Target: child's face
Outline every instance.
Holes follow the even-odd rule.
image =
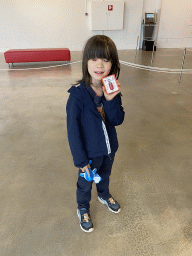
[[[94,58],[96,59],[90,59],[88,62],[88,71],[92,79],[92,83],[96,83],[100,81],[101,81],[101,79],[107,76],[110,72],[112,65],[111,61],[110,61],[106,59]]]

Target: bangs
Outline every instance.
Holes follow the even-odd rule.
[[[102,45],[97,44],[90,46],[90,50],[89,48],[87,59],[89,60],[90,59],[99,58],[104,59],[111,60],[110,53],[109,54],[109,49],[108,45]]]

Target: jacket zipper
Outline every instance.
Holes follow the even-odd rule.
[[[103,120],[102,121],[102,127],[104,132],[106,144],[107,146],[108,154],[112,153],[111,152],[111,149],[108,135],[106,127]]]

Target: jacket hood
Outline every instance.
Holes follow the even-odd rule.
[[[80,82],[82,83],[80,85],[76,87],[77,86],[72,86],[68,91],[71,95],[71,96],[75,97],[81,102],[86,105],[99,117],[100,117],[100,116],[96,107],[92,99],[90,94],[87,89],[84,82]]]
[[[87,90],[85,85],[84,82],[80,82],[82,83],[80,85],[76,87],[77,86],[73,86],[67,91],[73,96],[74,96],[79,99],[84,101],[84,99],[88,97],[86,97],[87,93]]]

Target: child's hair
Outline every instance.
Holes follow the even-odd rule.
[[[90,38],[85,45],[83,53],[82,67],[82,71],[83,75],[82,79],[77,82],[77,84],[81,83],[82,81],[85,82],[86,87],[89,87],[91,83],[91,78],[89,73],[87,64],[90,59],[98,58],[110,60],[112,64],[112,66],[109,75],[110,75],[114,74],[117,79],[118,79],[120,72],[120,66],[117,49],[113,41],[108,37],[104,35],[97,35]]]

